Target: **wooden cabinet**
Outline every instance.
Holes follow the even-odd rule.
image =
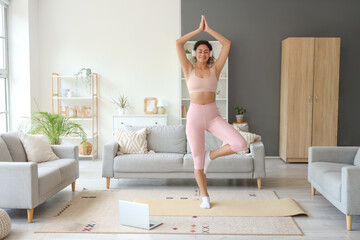
[[[337,146],[339,79],[340,53],[340,38],[331,38],[293,37],[282,40],[281,79],[280,120],[279,154],[282,159],[287,162],[307,162],[308,156],[308,148],[311,146]]]

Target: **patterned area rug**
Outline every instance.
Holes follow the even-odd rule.
[[[125,200],[132,201],[138,198],[156,200],[199,200],[199,206],[201,202],[198,189],[179,191],[177,190],[168,191],[154,190],[146,190],[142,191],[136,190],[84,190],[71,201],[67,204],[54,216],[47,221],[40,229],[35,232],[40,233],[125,233],[130,234],[134,233],[149,234],[208,234],[233,235],[304,235],[295,222],[292,217],[265,217],[203,216],[195,215],[191,216],[150,216],[151,220],[164,222],[163,224],[151,230],[145,230],[124,226],[119,223],[118,200]],[[223,191],[211,191],[211,201],[238,200],[253,201],[262,200],[279,200],[275,192],[266,190],[250,191],[221,190]]]

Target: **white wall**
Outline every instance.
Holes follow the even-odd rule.
[[[108,0],[104,1],[92,0],[38,0],[38,14],[39,76],[40,82],[36,87],[41,93],[40,105],[42,111],[51,111],[51,72],[57,72],[63,75],[72,75],[84,67],[88,67],[99,74],[99,89],[100,99],[99,104],[100,140],[99,149],[101,154],[103,144],[111,139],[112,131],[112,116],[117,114],[117,110],[110,100],[121,93],[128,96],[132,109],[127,113],[132,114],[143,114],[145,97],[153,97],[162,98],[168,101],[167,111],[169,124],[178,124],[179,114],[179,67],[175,47],[175,41],[180,35],[180,0]]]
[[[39,57],[38,24],[38,0],[29,0],[28,10],[29,14],[29,32],[30,66],[30,73],[31,107],[31,112],[38,112],[41,107],[41,94],[39,86],[41,83],[39,76]]]

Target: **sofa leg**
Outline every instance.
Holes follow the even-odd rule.
[[[316,190],[311,184],[311,191],[312,195],[315,195]]]
[[[257,178],[257,183],[259,191],[261,188],[262,179],[261,178]]]
[[[346,217],[346,221],[347,229],[349,232],[352,228],[352,215],[347,215]]]
[[[75,180],[72,184],[72,191],[75,192],[75,185],[76,181]]]
[[[110,177],[107,177],[106,180],[106,188],[109,189],[110,185]]]
[[[33,221],[33,209],[27,209],[27,213],[28,223],[32,223]]]

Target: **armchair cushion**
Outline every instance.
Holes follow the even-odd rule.
[[[44,162],[40,164],[39,163],[39,168],[49,168],[49,167],[58,169],[60,170],[61,180],[63,182],[71,178],[76,175],[77,166],[77,162],[72,159],[60,159],[56,161],[54,161]]]
[[[47,136],[41,135],[31,135],[20,131],[19,133],[19,137],[23,145],[29,162],[35,162],[39,163],[49,161],[60,159],[54,153],[51,148]]]
[[[61,182],[61,174],[59,169],[54,167],[39,167],[43,164],[39,164],[38,166],[39,188],[39,196],[41,196],[45,194],[58,186]]]
[[[309,174],[310,174],[310,178],[314,180],[317,184],[321,185],[323,189],[333,197],[339,201],[341,201],[341,172],[343,167],[352,166],[348,164],[335,163],[329,162],[313,162],[315,163],[311,163],[311,166]]]
[[[6,145],[6,144],[2,138],[0,136],[0,162],[11,162],[13,161]]]
[[[26,162],[27,160],[25,150],[19,138],[18,133],[19,132],[11,132],[9,133],[5,133],[1,135],[2,138],[6,144],[12,159],[15,162]]]

